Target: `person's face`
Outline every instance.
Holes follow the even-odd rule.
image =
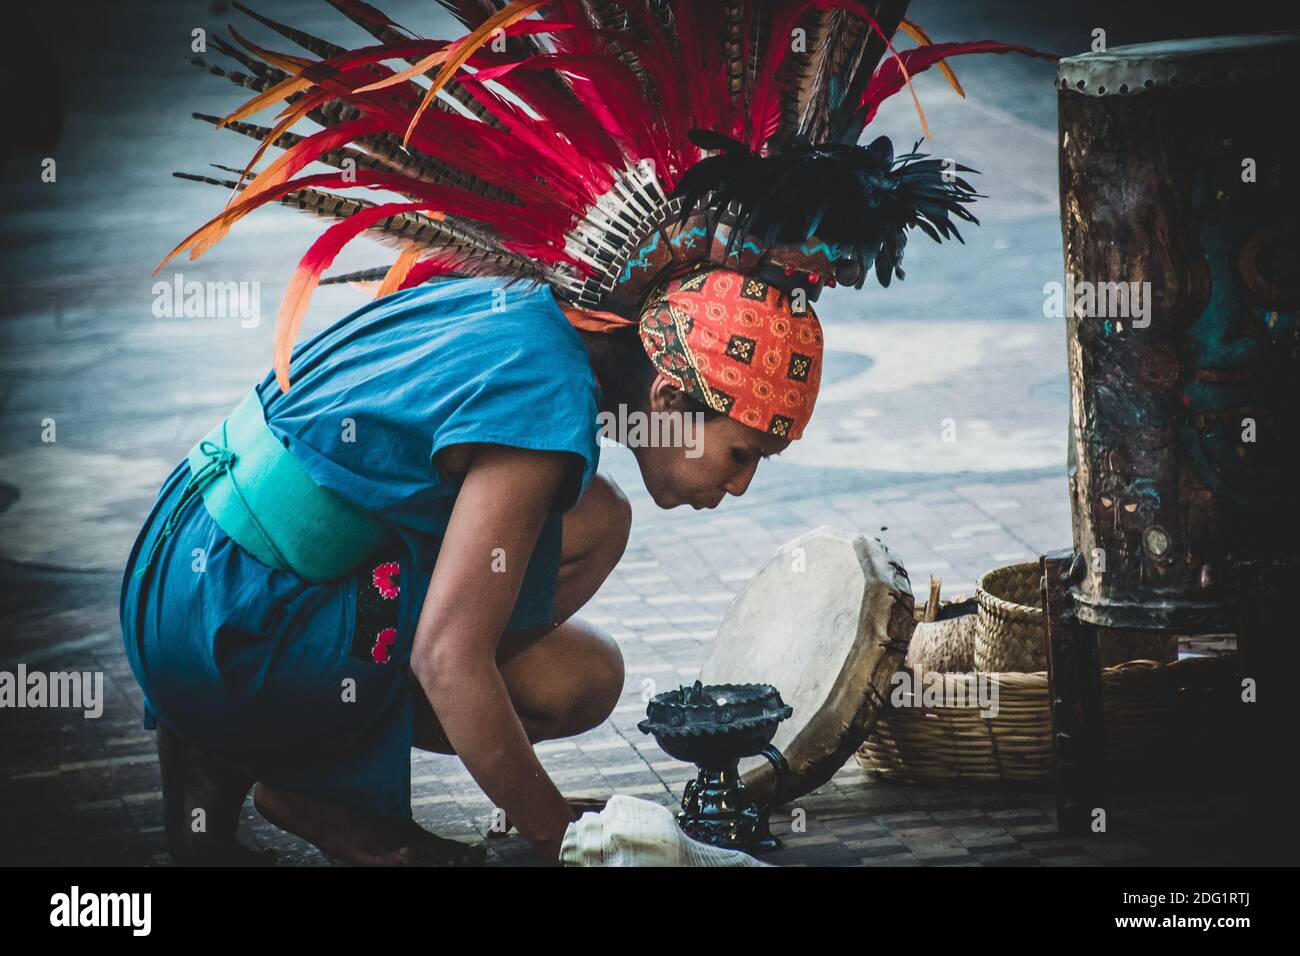
[[[779,453],[789,446],[791,440],[773,436],[747,426],[727,416],[719,415],[711,418],[696,430],[688,447],[652,447],[644,445],[632,449],[637,460],[646,489],[660,508],[672,508],[686,504],[698,509],[715,507],[729,494],[740,496],[746,491],[761,460]],[[658,376],[650,389],[649,411],[681,415],[687,413],[682,410],[681,393],[662,376]]]

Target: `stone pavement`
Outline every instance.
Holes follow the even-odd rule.
[[[158,770],[152,735],[140,728],[141,697],[120,650],[116,598],[122,562],[163,478],[198,436],[230,409],[267,366],[272,315],[289,269],[316,229],[288,212],[250,220],[208,258],[171,267],[191,279],[262,282],[262,323],[246,328],[235,318],[167,319],[153,317],[150,271],[169,246],[218,206],[223,197],[167,177],[171,170],[246,159],[244,141],[191,127],[188,111],[225,112],[235,93],[184,65],[191,23],[211,22],[205,7],[153,1],[129,27],[102,13],[68,24],[97,81],[83,86],[68,118],[58,184],[34,184],[9,170],[2,186],[7,229],[25,240],[6,244],[15,295],[0,305],[0,669],[99,670],[105,674],[108,704],[98,720],[59,710],[0,711],[0,864],[164,863]],[[858,294],[835,289],[819,303],[829,350],[823,395],[807,437],[762,469],[749,492],[712,512],[661,512],[647,499],[627,451],[607,448],[601,465],[632,497],[636,519],[627,555],[585,614],[618,640],[627,664],[626,694],[606,725],[577,739],[538,746],[543,762],[564,793],[589,796],[624,793],[673,804],[692,772],[637,731],[645,694],[692,681],[731,597],[780,543],[822,523],[878,534],[904,562],[919,592],[930,573],[943,577],[945,596],[971,591],[980,573],[1070,543],[1064,464],[1067,394],[1062,323],[1042,318],[1043,284],[1060,278],[1061,252],[1055,193],[1055,101],[1050,64],[997,58],[956,63],[970,96],[962,102],[934,75],[918,81],[937,146],[982,170],[981,228],[965,229],[966,247],[909,246],[907,282]],[[773,818],[786,844],[774,862],[816,865],[1061,865],[1246,861],[1252,852],[1230,825],[1241,807],[1212,791],[1213,773],[1181,796],[1120,800],[1111,833],[1083,841],[1055,833],[1052,794],[1040,788],[900,784],[869,775],[850,762],[830,783]],[[484,835],[492,809],[455,758],[412,753],[414,810],[420,823],[450,837]],[[990,35],[1060,50],[1067,36],[1033,33],[998,3],[953,7],[917,1],[912,12],[938,39]],[[248,803],[244,838],[280,850],[285,863],[322,864],[319,853],[261,820]],[[365,301],[355,290],[335,286],[318,292],[304,337]],[[323,3],[277,3],[282,18],[337,35],[338,20]],[[906,96],[882,109],[876,126],[901,142],[920,134]],[[494,863],[529,863],[527,845],[512,837],[490,841]],[[140,68],[122,42],[133,30],[154,50],[175,49]],[[339,271],[384,261],[372,249],[348,251]],[[802,809],[806,828],[791,833],[790,810]],[[58,441],[41,441],[52,421]]]

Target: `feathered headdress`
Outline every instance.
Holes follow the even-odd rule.
[[[937,64],[960,93],[946,57],[975,52],[1037,51],[992,41],[936,44],[905,17],[902,0],[440,0],[471,32],[455,41],[421,39],[361,0],[327,0],[376,39],[375,45],[349,50],[234,5],[311,55],[267,50],[230,28],[238,47],[213,36],[212,45],[249,72],[194,63],[257,94],[225,117],[194,116],[262,142],[236,180],[176,174],[232,188],[227,207],[172,250],[158,268],[185,249],[196,259],[253,209],[277,201],[335,221],[304,254],[284,296],[275,333],[275,369],[281,389],[289,389],[288,360],[312,292],[342,247],[359,234],[379,238],[399,250],[378,286],[381,295],[443,275],[488,275],[550,283],[560,298],[580,308],[634,316],[658,283],[708,259],[815,298],[822,285],[861,284],[873,266],[882,285],[899,276],[906,231],[916,226],[935,239],[958,237],[953,218],[977,221],[965,207],[977,194],[957,173],[971,171],[911,152],[897,157],[887,137],[855,145],[882,101],[910,84],[911,75]],[[244,120],[277,102],[285,104],[271,128]],[[378,202],[334,194],[352,187],[388,194]],[[271,145],[283,152],[257,173],[253,170]],[[918,45],[899,51],[892,40],[899,31]],[[304,119],[321,128],[307,134],[289,132]],[[333,172],[304,172],[314,162],[335,168]]]

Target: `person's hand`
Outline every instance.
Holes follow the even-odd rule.
[[[606,807],[607,801],[603,799],[587,798],[565,798],[575,820],[581,817],[585,812],[600,812]],[[487,835],[488,839],[500,839],[506,837],[515,829],[514,824],[507,816],[503,822],[503,826],[499,829],[490,829]]]

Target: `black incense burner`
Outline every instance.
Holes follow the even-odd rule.
[[[739,778],[738,763],[742,757],[762,755],[774,765],[779,783],[789,769],[783,755],[770,743],[779,723],[793,714],[774,687],[765,684],[707,685],[696,683],[657,695],[647,705],[647,719],[638,724],[638,730],[654,736],[661,749],[674,758],[696,764],[700,770],[696,779],[687,783],[677,820],[682,830],[692,838],[708,844],[758,853],[779,847],[779,840],[771,834],[768,823],[771,805],[759,805],[749,797]]]

